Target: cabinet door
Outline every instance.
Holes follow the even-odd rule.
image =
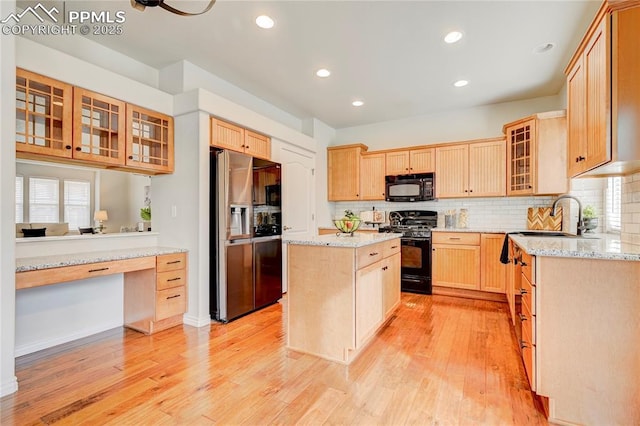
[[[386,153],[386,173],[389,175],[401,175],[410,173],[410,152],[407,150],[403,150],[401,151],[394,151]]]
[[[132,105],[127,103],[127,136],[126,165],[134,168],[163,173],[173,172],[174,166],[174,142],[173,117]]]
[[[586,150],[585,171],[611,160],[611,143],[609,131],[610,109],[609,95],[610,91],[609,59],[609,41],[607,37],[610,18],[606,15],[592,36],[585,50],[584,57],[586,96],[585,102],[586,108]]]
[[[270,159],[271,155],[271,141],[269,137],[247,130],[245,130],[245,137],[244,148],[246,153],[255,157],[266,159]]]
[[[533,194],[535,191],[534,185],[535,181],[535,131],[536,133],[535,118],[517,125],[506,128],[508,156],[507,171],[508,180],[507,187],[507,195],[520,195]]]
[[[585,105],[586,93],[583,61],[581,57],[576,63],[568,75],[567,80],[567,93],[568,99],[567,118],[568,140],[568,173],[570,177],[574,177],[585,170],[586,151],[585,145],[586,135],[586,110]]]
[[[459,145],[436,148],[436,194],[437,198],[447,198],[468,197],[469,145],[465,144]]]
[[[500,260],[504,238],[504,234],[481,234],[481,284],[480,289],[484,291],[499,293],[506,293],[507,269],[507,265],[501,263]]]
[[[73,131],[73,158],[114,165],[125,165],[125,125],[126,104],[116,99],[86,90],[75,86],[74,91]]]
[[[382,275],[383,294],[382,296],[384,317],[382,318],[387,319],[394,312],[395,308],[399,305],[401,296],[401,256],[399,252],[383,260]]]
[[[409,151],[410,157],[410,173],[425,173],[434,172],[435,168],[435,153],[433,148],[427,148],[423,149],[418,149]]]
[[[476,290],[480,289],[480,246],[457,245],[433,244],[433,286],[440,286]]]
[[[363,154],[360,160],[360,200],[385,200],[385,156],[384,152],[379,154]]]
[[[360,348],[373,334],[377,329],[378,325],[382,322],[383,311],[382,300],[382,262],[377,262],[357,271],[356,276],[355,294],[356,342],[356,348]]]
[[[245,138],[244,129],[240,127],[212,117],[211,120],[211,145],[232,150],[239,152],[244,152]]]
[[[327,158],[328,156],[328,197],[329,201],[359,200],[360,176],[360,156],[361,148],[349,147],[351,148],[333,149],[328,149]]]
[[[502,196],[506,195],[506,141],[494,141],[492,142],[475,143],[469,145],[469,196],[481,197],[492,196]]]
[[[72,106],[73,98],[71,85],[18,68],[16,72],[16,152],[21,152],[47,155],[66,158],[72,158]]]

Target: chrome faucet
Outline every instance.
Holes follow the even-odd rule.
[[[582,230],[584,229],[582,217],[582,207],[581,203],[577,197],[567,194],[565,194],[560,196],[553,202],[552,207],[551,216],[556,216],[556,210],[557,204],[560,200],[565,199],[572,199],[576,201],[578,205],[579,210],[578,211],[577,235],[582,235]]]

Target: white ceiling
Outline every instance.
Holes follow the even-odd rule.
[[[140,12],[132,9],[129,0],[96,1],[86,0],[88,10],[126,10],[122,36],[94,36],[95,41],[158,69],[184,59],[300,118],[316,117],[336,129],[447,110],[557,94],[564,85],[564,69],[599,5],[599,1],[243,1],[219,0],[207,14],[196,17],[179,17],[157,7]],[[201,9],[208,1],[165,0],[167,4],[188,10]],[[277,23],[272,30],[262,30],[253,21],[259,14],[269,14]],[[465,37],[455,45],[444,44],[443,35],[454,29],[462,31]],[[535,48],[546,43],[555,43],[555,48],[544,54],[532,53]],[[314,72],[323,67],[333,71],[329,78],[319,79]],[[462,89],[451,84],[461,78],[471,83]],[[353,99],[362,99],[366,104],[358,108],[351,106]]]

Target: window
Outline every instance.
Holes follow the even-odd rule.
[[[607,184],[606,209],[606,232],[620,233],[621,229],[621,197],[622,177],[609,177]]]
[[[51,178],[38,178],[30,177],[29,182],[29,222],[44,223],[59,223],[59,180]]]
[[[80,227],[90,227],[90,215],[91,211],[90,204],[90,182],[86,181],[82,181],[64,180],[64,222],[68,223],[70,229],[76,229]]]
[[[15,219],[16,223],[22,223],[24,220],[24,180],[23,176],[16,176],[15,201]]]

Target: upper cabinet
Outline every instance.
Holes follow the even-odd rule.
[[[422,148],[418,149],[406,149],[395,151],[390,151],[386,152],[386,175],[396,175],[433,172],[435,169],[435,150],[432,148]]]
[[[139,169],[152,170],[158,172],[172,172],[174,167],[173,117],[168,116],[133,105],[127,103],[127,126],[128,130],[127,137],[127,150],[126,165]]]
[[[565,71],[567,79],[568,113],[568,155],[566,167],[571,177],[583,174],[602,176],[626,174],[640,170],[640,129],[637,125],[640,120],[640,82],[637,77],[640,61],[637,43],[640,38],[640,9],[637,2],[604,2]]]
[[[436,198],[444,198],[505,196],[505,139],[497,139],[486,141],[445,146],[435,148],[436,158]]]
[[[214,146],[239,152],[265,159],[270,159],[271,153],[271,141],[269,137],[257,133],[228,122],[212,117],[211,120],[211,145]]]
[[[49,161],[81,163],[90,166],[106,167],[151,174],[172,173],[174,161],[173,117],[138,107],[116,99],[21,69],[16,69],[16,157]]]
[[[385,153],[365,153],[361,155],[360,164],[360,195],[359,199],[364,200],[385,200],[385,180],[386,170],[385,165],[386,157]]]
[[[564,110],[537,114],[505,125],[503,129],[507,139],[507,195],[557,194],[567,192],[569,188],[566,170],[566,116]],[[540,168],[545,173],[538,173]]]
[[[361,154],[367,150],[367,146],[360,144],[329,147],[327,149],[328,179],[328,201],[351,201],[360,199],[360,174]]]
[[[16,152],[28,154],[30,153],[65,158],[72,158],[72,135],[73,87],[68,84],[18,68],[16,72]]]

